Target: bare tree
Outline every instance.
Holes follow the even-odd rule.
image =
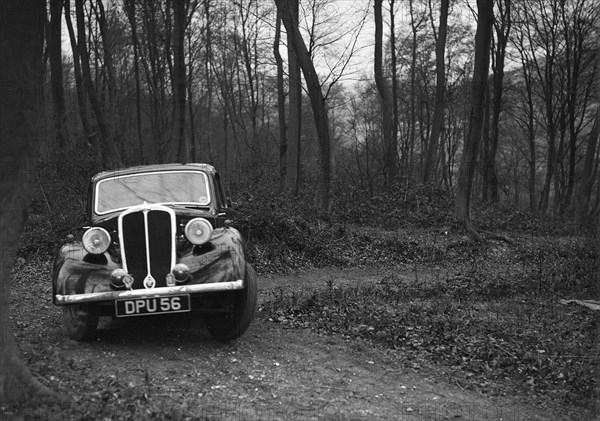
[[[90,68],[89,55],[87,46],[84,7],[85,0],[76,0],[75,4],[76,6],[78,50],[81,62],[82,75],[85,89],[96,119],[101,135],[103,148],[102,149],[103,167],[106,169],[117,168],[122,165],[120,154],[118,149],[114,140],[114,134],[109,128],[92,77]]]
[[[279,50],[281,41],[281,18],[279,10],[277,13],[276,21],[275,36],[273,44],[273,51],[276,62],[277,76],[278,119],[279,127],[279,164],[280,188],[283,192],[285,188],[286,175],[287,169],[287,125],[285,115],[285,101],[284,78],[283,60]]]
[[[53,100],[56,130],[56,138],[59,148],[64,148],[69,142],[69,135],[67,129],[67,120],[64,95],[63,82],[63,77],[61,39],[62,20],[63,0],[50,0],[50,11],[51,19],[49,23],[49,28],[47,40],[51,71],[51,89]]]
[[[490,123],[489,142],[489,147],[485,154],[485,162],[483,162],[483,184],[482,188],[484,200],[489,200],[493,202],[498,202],[498,182],[496,170],[496,156],[498,148],[499,132],[499,125],[502,102],[504,71],[506,49],[512,25],[511,8],[511,0],[496,0],[497,12],[494,22],[494,31],[495,37],[492,38],[492,65],[493,77],[492,100],[492,118]]]
[[[418,51],[418,37],[420,29],[426,20],[426,13],[418,13],[414,5],[414,0],[409,0],[410,23],[411,31],[411,53],[410,76],[409,101],[410,101],[409,110],[409,132],[402,148],[401,157],[402,166],[406,171],[412,162],[412,158],[415,146],[417,134],[417,117],[418,107],[417,103],[420,95],[417,88],[417,81],[418,71],[417,67]],[[422,80],[426,82],[426,77]]]
[[[79,49],[71,18],[71,11],[70,0],[65,0],[64,4],[65,14],[65,20],[67,27],[72,51],[74,72],[76,88],[76,93],[78,101],[78,108],[86,143],[90,141],[92,136],[92,131],[89,119],[89,114],[83,79]]]
[[[456,214],[458,222],[462,223],[469,233],[478,240],[482,238],[473,227],[471,221],[471,204],[474,176],[478,158],[479,145],[481,140],[484,116],[483,117],[489,63],[491,36],[493,21],[493,0],[477,0],[477,11],[478,15],[475,39],[475,56],[472,85],[472,96],[470,109],[468,134],[465,140],[460,164],[455,202]]]
[[[135,88],[136,106],[136,122],[138,146],[139,160],[141,163],[145,163],[145,157],[142,133],[141,88],[140,76],[139,49],[138,32],[136,14],[136,4],[135,0],[125,0],[124,5],[125,13],[129,21],[131,28],[131,33],[133,48]]]
[[[302,91],[301,70],[292,40],[291,36],[288,32],[287,37],[289,93],[288,145],[287,150],[286,183],[287,187],[294,196],[298,196],[300,185],[300,180],[301,166],[300,164],[302,144],[301,146],[302,116]],[[288,5],[293,25],[297,27],[299,23],[299,0],[288,0]]]
[[[40,0],[24,0],[18,4],[24,9],[9,7],[3,2],[0,7],[0,57],[0,85],[12,88],[4,92],[0,104],[0,144],[2,160],[2,175],[0,179],[0,222],[2,266],[0,272],[0,348],[0,403],[16,402],[34,396],[53,397],[53,393],[35,379],[19,355],[12,331],[12,323],[9,318],[11,272],[16,256],[18,241],[26,219],[28,206],[32,198],[33,175],[36,169],[36,158],[41,137],[39,120],[43,112],[42,94],[43,90],[43,51],[45,2]]]
[[[397,153],[393,154],[395,144],[397,145],[394,136],[394,127],[393,102],[390,88],[384,75],[383,68],[383,29],[382,6],[382,0],[374,0],[375,36],[374,70],[376,86],[381,100],[383,136],[386,153],[385,154],[385,184],[389,187],[393,181],[397,173]]]
[[[534,65],[533,69],[540,87],[545,110],[544,114],[547,143],[546,172],[538,207],[543,213],[548,210],[551,185],[556,170],[556,145],[558,126],[558,101],[555,89],[558,83],[555,72],[556,68],[558,44],[557,40],[559,28],[558,23],[559,16],[557,12],[558,2],[554,0],[548,4],[539,0],[534,4],[524,5],[520,9],[521,13],[520,18],[527,23],[524,28],[529,48],[531,52],[530,56]],[[538,56],[538,50],[543,54],[543,58]]]
[[[523,153],[526,159],[528,166],[528,183],[529,207],[531,211],[537,211],[536,184],[536,169],[537,165],[536,152],[536,134],[538,125],[536,116],[537,112],[534,100],[532,66],[527,50],[523,45],[523,37],[516,33],[515,42],[515,46],[519,52],[520,60],[520,69],[511,77],[514,79],[512,88],[515,98],[511,102],[511,106],[507,108],[511,119],[514,120],[524,135],[527,144],[526,149]]]
[[[589,228],[593,214],[594,213],[589,211],[592,193],[592,189],[596,180],[595,167],[594,162],[597,154],[600,120],[600,107],[598,107],[595,120],[592,129],[588,135],[587,146],[584,163],[581,176],[581,183],[578,190],[576,212],[575,216],[578,224],[585,228]]]
[[[317,73],[308,50],[300,33],[298,26],[294,24],[292,13],[288,3],[284,0],[276,0],[277,9],[281,12],[281,17],[291,41],[298,60],[303,73],[312,107],[315,124],[318,136],[320,153],[319,154],[319,171],[316,204],[321,211],[328,212],[330,204],[331,164],[331,140],[328,115],[324,97]]]
[[[190,156],[190,150],[189,139],[185,139],[185,115],[186,93],[186,72],[184,50],[184,40],[186,21],[186,0],[173,0],[172,6],[173,8],[173,49],[174,51],[172,80],[173,90],[173,129],[176,155],[176,159],[184,163],[189,162]]]
[[[446,78],[445,55],[447,32],[447,25],[450,0],[442,0],[440,4],[439,28],[436,37],[436,99],[431,132],[424,164],[423,173],[423,182],[426,183],[436,178],[435,175],[438,157],[438,145],[443,124],[445,107]],[[430,3],[430,13],[431,11],[431,1]]]
[[[590,75],[595,74],[598,68],[597,63],[592,52],[597,46],[597,41],[593,41],[594,35],[594,27],[597,23],[600,10],[597,4],[593,5],[587,0],[578,0],[569,4],[561,3],[561,12],[562,38],[564,42],[564,63],[563,70],[565,74],[566,108],[565,116],[568,144],[566,153],[567,159],[566,182],[562,182],[565,191],[561,193],[560,211],[563,212],[570,206],[575,187],[576,176],[578,140],[588,118],[586,114],[586,108],[589,103],[595,81]]]

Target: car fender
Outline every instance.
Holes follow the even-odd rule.
[[[83,247],[82,242],[76,241],[62,246],[55,259],[53,273],[53,297],[57,294],[67,295],[113,291],[110,285],[110,274],[113,270],[121,267],[121,265],[115,262],[110,254],[107,252],[97,255],[89,254]]]
[[[184,263],[190,268],[191,284],[225,282],[234,281],[240,279],[244,279],[245,267],[245,258],[242,238],[239,232],[235,228],[218,228],[214,230],[209,245],[209,250],[199,253],[203,249],[199,246],[194,247],[187,253],[181,256],[177,260],[178,263]]]

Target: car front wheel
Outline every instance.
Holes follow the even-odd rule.
[[[95,306],[84,303],[68,305],[63,307],[63,315],[64,323],[67,335],[72,339],[78,341],[85,341],[93,339],[95,337],[98,324],[99,316],[98,310]]]
[[[224,315],[219,315],[213,314],[205,316],[205,321],[208,331],[216,340],[227,341],[235,339],[242,335],[247,329],[253,319],[256,308],[257,300],[257,278],[254,269],[248,264],[246,264],[245,275],[245,287],[246,288],[226,293],[231,295],[227,298],[231,300],[232,310]]]

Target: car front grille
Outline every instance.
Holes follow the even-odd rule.
[[[166,286],[166,276],[171,270],[175,262],[175,215],[172,209],[162,206],[146,206],[136,207],[124,212],[119,218],[119,235],[121,247],[121,254],[124,268],[134,279],[132,289],[150,288]]]

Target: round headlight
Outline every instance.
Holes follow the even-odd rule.
[[[94,227],[89,229],[83,234],[82,241],[85,250],[92,254],[100,254],[105,252],[108,248],[111,242],[111,238],[108,232],[104,229],[100,227]]]
[[[201,218],[196,218],[191,220],[186,224],[185,229],[185,236],[192,244],[199,245],[203,244],[210,240],[212,233],[212,227],[210,223],[205,219]]]

